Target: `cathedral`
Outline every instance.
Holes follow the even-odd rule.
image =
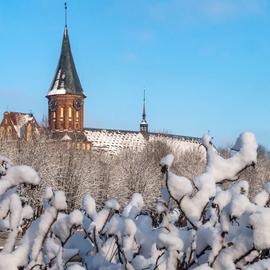
[[[163,141],[180,150],[185,150],[200,144],[200,138],[160,133],[150,132],[146,116],[145,97],[144,97],[142,117],[138,131],[88,128],[84,127],[84,101],[86,96],[80,81],[76,68],[72,53],[67,24],[65,24],[60,56],[55,74],[48,92],[46,96],[48,103],[48,133],[52,140],[57,140],[77,149],[88,150],[105,151],[115,155],[124,149],[140,149],[144,146],[146,142],[158,140]],[[13,112],[4,112],[3,120],[0,125],[0,138],[5,138],[9,140],[13,140],[22,139],[28,141],[40,133],[40,128],[36,120],[32,114]]]

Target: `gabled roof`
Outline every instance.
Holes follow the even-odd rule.
[[[32,123],[35,129],[34,131],[37,135],[39,133],[38,129],[38,125],[36,120],[33,115],[34,114],[29,113],[15,112],[8,112],[8,115],[11,122],[17,134],[18,138],[22,138],[24,135],[26,126],[30,123]]]
[[[82,87],[78,76],[73,58],[69,39],[67,26],[65,26],[62,44],[61,54],[60,57],[54,78],[51,85],[48,96],[52,95],[63,94],[74,94],[84,96]]]

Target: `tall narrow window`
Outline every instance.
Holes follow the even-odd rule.
[[[79,113],[80,112],[76,111],[76,120],[78,123],[79,119]]]
[[[70,106],[68,109],[68,115],[70,121],[72,118],[72,108]]]
[[[64,108],[62,106],[60,109],[60,118],[63,118],[64,116]]]

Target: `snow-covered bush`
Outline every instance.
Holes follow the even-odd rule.
[[[207,162],[204,172],[193,179],[176,175],[172,168],[174,156],[170,154],[161,160],[160,164],[164,179],[164,186],[158,199],[155,213],[144,211],[145,204],[140,193],[134,193],[127,204],[122,207],[115,199],[107,200],[101,208],[97,208],[95,199],[89,194],[85,194],[82,200],[80,209],[68,213],[66,198],[63,192],[47,188],[43,196],[43,213],[36,219],[32,219],[33,209],[18,195],[17,188],[21,185],[38,185],[39,178],[33,169],[25,166],[13,166],[8,159],[1,158],[0,199],[0,230],[8,235],[0,253],[0,269],[66,269],[73,270],[80,269],[155,270],[186,270],[190,269],[201,270],[232,270],[236,269],[251,270],[270,269],[270,183],[264,185],[261,191],[250,201],[249,196],[249,185],[247,181],[239,179],[239,174],[249,167],[256,166],[257,158],[257,144],[254,134],[247,132],[240,135],[236,142],[234,155],[227,159],[222,158],[213,146],[210,135],[206,135],[201,139],[207,154]],[[226,189],[222,183],[227,182]]]
[[[160,190],[163,184],[163,178],[160,172],[159,162],[162,157],[172,152],[175,156],[174,167],[175,172],[186,177],[191,178],[201,173],[204,167],[205,162],[203,149],[194,144],[194,149],[180,151],[172,145],[169,139],[148,141],[140,152],[133,149],[124,149],[117,155],[109,155],[108,153],[91,151],[82,151],[72,148],[68,150],[61,144],[52,141],[46,136],[40,136],[37,140],[33,140],[29,142],[10,142],[0,141],[0,153],[9,157],[16,164],[21,164],[30,166],[37,171],[41,179],[40,185],[34,189],[30,189],[26,186],[21,190],[35,208],[42,205],[42,195],[47,186],[51,186],[56,190],[61,190],[65,192],[67,199],[68,209],[72,210],[79,207],[84,193],[89,192],[95,198],[98,208],[102,206],[103,202],[110,198],[117,198],[120,204],[124,204],[134,192],[139,192],[143,197],[148,208],[155,208],[155,202],[160,193]]]

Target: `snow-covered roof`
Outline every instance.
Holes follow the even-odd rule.
[[[22,138],[24,134],[24,131],[26,126],[29,122],[33,122],[36,130],[34,131],[38,132],[37,123],[34,117],[31,113],[12,112],[9,112],[9,115],[12,123],[16,132],[17,132],[18,138]]]
[[[144,118],[141,122],[141,124],[147,124],[147,122]]]
[[[138,132],[126,131],[115,130],[97,129],[87,129],[84,131],[88,141],[92,142],[93,148],[94,150],[98,150],[107,151],[113,153],[117,153],[121,151],[123,149],[134,149],[141,148],[145,144],[145,140],[142,134]]]
[[[66,93],[68,92],[63,88],[61,89],[53,89],[48,92],[48,96],[57,95],[67,94]]]
[[[158,133],[148,133],[145,138],[142,132],[122,130],[100,129],[85,129],[84,133],[86,134],[87,140],[91,142],[94,150],[106,151],[115,154],[119,153],[122,149],[140,149],[144,146],[147,141],[153,141],[157,140],[162,141],[166,141],[170,145],[182,151],[191,148],[200,143],[200,139],[192,137],[174,135]]]
[[[61,139],[61,141],[71,141],[72,140],[68,134],[65,134]]]

